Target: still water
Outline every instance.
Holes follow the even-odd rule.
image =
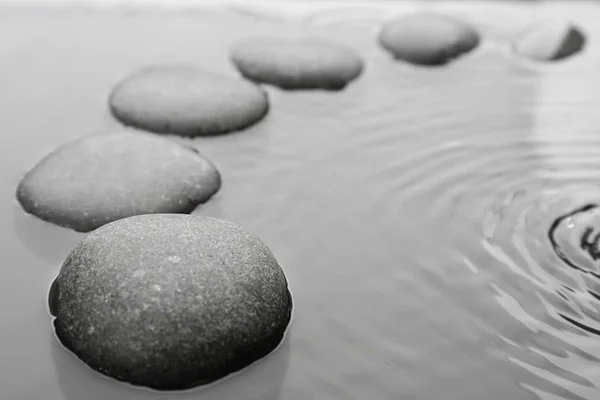
[[[0,13],[0,101],[1,149],[0,231],[4,261],[0,286],[0,398],[15,400],[145,400],[198,399],[290,400],[439,399],[458,400],[597,399],[600,394],[600,267],[597,235],[600,230],[600,90],[600,57],[594,46],[600,39],[600,5],[568,8],[588,34],[590,45],[582,56],[546,67],[515,58],[493,34],[474,52],[448,67],[422,68],[395,63],[373,41],[375,13],[359,18],[315,18],[292,21],[227,10],[162,14],[155,12],[4,10]],[[22,174],[57,145],[85,134],[119,128],[107,110],[107,96],[115,82],[136,68],[155,63],[192,63],[213,71],[236,75],[228,59],[228,45],[250,35],[277,35],[300,32],[327,36],[355,46],[367,60],[364,76],[341,92],[287,92],[268,87],[272,111],[262,123],[237,134],[188,141],[216,163],[223,174],[223,190],[194,213],[231,220],[260,236],[277,256],[288,277],[296,306],[293,324],[282,347],[263,361],[215,386],[178,394],[156,393],[110,381],[89,370],[56,342],[46,306],[47,290],[61,263],[82,235],[25,216],[13,195]],[[488,22],[499,18],[484,13]]]

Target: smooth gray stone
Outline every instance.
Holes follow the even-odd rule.
[[[475,49],[480,43],[479,34],[467,23],[445,15],[428,12],[414,12],[384,23],[380,31],[378,39],[381,46],[396,59],[414,64],[433,66],[446,64]]]
[[[514,41],[512,47],[515,53],[527,58],[539,61],[556,61],[568,58],[583,50],[586,40],[585,35],[578,28],[567,21],[563,20],[550,20],[535,24],[523,31]]]
[[[126,218],[107,225],[87,235],[68,256],[50,290],[49,304],[54,320],[55,332],[61,343],[91,368],[115,379],[160,390],[179,390],[213,382],[242,369],[276,349],[282,341],[291,319],[292,301],[285,275],[272,253],[262,241],[233,223],[211,218],[173,214],[155,214]]]
[[[362,73],[364,66],[364,62],[357,52],[348,46],[328,40],[317,38],[264,38],[259,37],[236,42],[230,50],[230,56],[233,63],[238,70],[245,78],[260,83],[269,84],[287,90],[315,89],[332,90],[341,90]]]
[[[18,201],[26,212],[46,221],[82,232],[86,232],[118,219],[140,214],[157,213],[190,213],[199,205],[209,200],[221,188],[221,177],[213,163],[201,155],[197,150],[148,133],[132,131],[121,131],[86,136],[65,144],[45,157],[25,175],[18,186],[16,195]]]
[[[269,107],[267,95],[259,86],[245,80],[205,71],[194,67],[173,65],[147,67],[131,74],[116,85],[109,98],[110,109],[115,118],[126,125],[156,133],[171,134],[187,137],[208,136],[224,134],[245,129],[259,121],[267,115]]]

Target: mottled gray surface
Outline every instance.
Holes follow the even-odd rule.
[[[17,199],[25,211],[41,219],[82,232],[86,232],[118,219],[134,215],[153,213],[189,213],[212,197],[221,188],[221,177],[214,164],[200,154],[197,150],[148,133],[132,131],[114,131],[116,132],[94,134],[66,143],[39,161],[23,178],[17,187]]]
[[[273,255],[262,241],[233,223],[211,218],[172,214],[133,216],[105,226],[86,236],[68,257],[53,285],[49,298],[51,312],[56,316],[55,323],[56,333],[62,343],[92,368],[117,379],[157,389],[183,389],[214,381],[242,368],[263,357],[278,346],[290,321],[292,304],[285,275]]]
[[[276,38],[258,37],[241,41],[232,46],[230,56],[233,63],[243,76],[254,81],[274,85],[287,90],[302,89],[315,89],[338,90],[342,89],[349,83],[359,77],[364,67],[364,63],[360,55],[348,45],[314,37],[284,37]]]
[[[183,65],[160,65],[146,67],[131,74],[118,83],[110,95],[109,104],[113,115],[124,124],[158,133],[167,133],[190,137],[222,134],[244,129],[256,123],[266,116],[269,107],[266,93],[257,86],[247,81]]]
[[[442,65],[471,51],[477,47],[480,41],[479,34],[468,24],[456,18],[439,13],[425,12],[415,12],[387,22],[382,27],[379,34],[379,44],[397,59],[416,64],[427,65]]]
[[[521,56],[540,61],[555,61],[564,59],[576,54],[583,50],[586,40],[585,35],[577,26],[566,20],[548,20],[531,26],[523,31],[514,41],[512,45],[513,50]]]

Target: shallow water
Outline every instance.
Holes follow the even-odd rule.
[[[594,43],[600,40],[600,6],[579,6],[569,10],[589,35],[590,47],[579,57],[545,67],[514,58],[501,43],[489,40],[469,56],[443,68],[419,68],[393,62],[373,41],[374,18],[316,18],[292,22],[231,11],[183,13],[2,10],[0,14],[0,88],[2,171],[0,210],[4,274],[0,284],[0,312],[4,320],[0,335],[0,397],[13,400],[188,399],[300,400],[355,399],[597,399],[600,392],[600,264],[580,241],[589,227],[588,243],[599,230],[594,208],[552,224],[586,205],[600,204],[600,157],[598,72],[600,59]],[[150,63],[185,62],[236,75],[227,58],[228,45],[243,37],[283,32],[324,34],[354,45],[368,61],[364,76],[341,92],[286,92],[268,87],[272,106],[269,116],[257,126],[234,135],[189,141],[218,165],[225,181],[221,192],[195,213],[231,220],[260,236],[274,252],[288,276],[296,307],[293,325],[281,348],[263,361],[217,385],[181,394],[155,393],[110,381],[89,370],[56,342],[46,306],[47,290],[62,261],[82,235],[25,216],[15,201],[14,190],[23,173],[56,146],[80,135],[119,127],[107,111],[107,96],[113,84],[132,70]]]

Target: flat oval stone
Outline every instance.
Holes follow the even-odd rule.
[[[524,30],[514,41],[512,46],[515,53],[528,58],[540,61],[555,61],[567,58],[581,51],[584,47],[586,39],[584,35],[578,28],[567,21],[561,20],[548,20],[534,25]]]
[[[221,177],[213,163],[201,155],[194,149],[148,133],[124,131],[91,135],[69,142],[46,156],[24,176],[17,188],[17,199],[25,211],[43,220],[78,231],[86,232],[118,219],[140,214],[159,213],[189,213],[213,196],[221,187]]]
[[[480,39],[478,33],[467,23],[448,16],[427,12],[419,12],[405,15],[385,23],[382,27],[379,34],[379,44],[398,60],[421,65],[443,65],[473,50],[479,45]]]
[[[201,70],[190,66],[154,66],[142,69],[130,75],[117,84],[110,95],[109,102],[111,113],[123,124],[156,133],[173,134],[188,137],[206,136],[223,134],[244,129],[260,121],[268,112],[269,105],[266,93],[259,87],[251,82]]]
[[[64,262],[50,292],[49,301],[57,337],[63,345],[91,368],[115,379],[160,390],[179,390],[213,382],[242,369],[275,350],[282,341],[291,319],[292,301],[285,275],[272,253],[262,241],[235,224],[217,219],[177,214],[155,214],[126,218],[104,226],[85,236]]]
[[[288,90],[310,89],[341,90],[360,75],[363,69],[363,61],[356,51],[346,45],[323,39],[313,38],[254,38],[241,41],[232,46],[230,56],[233,63],[244,77],[253,81],[273,85]]]

